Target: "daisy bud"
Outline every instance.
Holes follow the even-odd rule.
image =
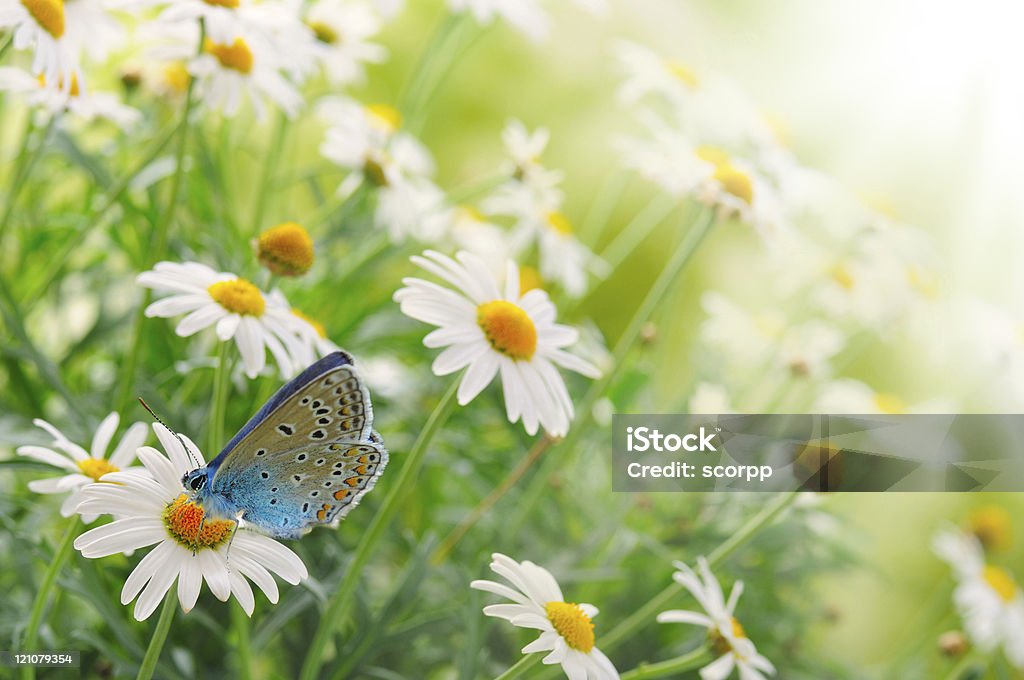
[[[965,635],[961,631],[953,630],[941,634],[938,639],[938,645],[941,652],[948,657],[959,657],[966,653],[969,648],[969,644]]]
[[[314,249],[312,240],[306,230],[295,222],[285,222],[263,232],[256,241],[258,260],[273,273],[285,276],[299,276],[306,273],[312,265],[314,257]]]

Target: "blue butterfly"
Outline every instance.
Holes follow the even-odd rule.
[[[388,455],[380,435],[373,430],[373,412],[368,391],[355,370],[351,355],[339,351],[324,357],[279,390],[210,463],[183,475],[182,482],[191,499],[202,507],[207,518],[242,519],[272,536],[297,539],[316,525],[334,525],[358,504],[362,497],[371,490],[387,465]]]

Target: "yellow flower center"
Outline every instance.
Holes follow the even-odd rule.
[[[402,114],[395,108],[385,104],[377,104],[366,105],[365,110],[373,124],[390,133],[397,131],[401,127],[402,121]]]
[[[214,56],[223,67],[244,74],[249,74],[253,67],[254,57],[247,43],[241,38],[236,38],[232,44],[221,44],[210,40],[206,40],[206,51]]]
[[[748,175],[731,164],[716,166],[716,168],[713,178],[718,181],[726,192],[742,200],[749,205],[753,202],[753,183]]]
[[[707,145],[701,145],[696,148],[694,153],[699,158],[717,167],[723,165],[731,164],[731,160],[728,152],[718,147]]]
[[[1018,588],[1011,574],[1004,569],[996,566],[986,565],[983,571],[983,578],[992,589],[1006,602],[1012,601],[1016,596],[1018,592]]]
[[[318,41],[327,44],[335,44],[339,41],[340,35],[334,28],[323,22],[317,21],[311,21],[309,26]]]
[[[724,191],[742,200],[748,204],[752,204],[753,198],[753,185],[751,177],[734,165],[728,153],[724,150],[717,147],[703,145],[694,150],[697,157],[713,165],[715,170],[712,178],[720,183]]]
[[[696,89],[699,85],[699,79],[695,72],[685,65],[674,61],[666,61],[665,65],[672,75],[681,81],[686,85],[692,89]]]
[[[297,317],[310,324],[321,338],[327,338],[326,330],[323,324],[297,309],[291,309],[292,313]]]
[[[200,506],[189,500],[185,494],[181,494],[167,506],[163,513],[163,521],[170,536],[185,547],[193,551],[206,548],[215,548],[226,542],[230,537],[237,523],[229,520],[204,520],[204,511]]]
[[[258,260],[273,273],[286,276],[298,276],[307,272],[312,265],[314,258],[313,242],[308,233],[302,226],[294,222],[286,222],[262,232],[257,241]]]
[[[720,656],[734,651],[733,647],[725,636],[721,632],[718,628],[713,628],[709,630],[708,636],[711,645],[716,654]],[[735,617],[732,620],[732,637],[738,639],[746,638],[745,630]]]
[[[223,7],[230,8],[236,8],[240,6],[240,0],[204,0],[205,3],[210,5]]]
[[[55,39],[61,38],[65,31],[65,17],[63,0],[21,0],[22,4],[37,23]]]
[[[570,648],[583,652],[588,653],[593,649],[595,641],[594,625],[589,617],[577,604],[552,601],[545,604],[545,610],[548,620]]]
[[[163,77],[166,84],[172,91],[182,94],[186,93],[191,77],[184,63],[180,61],[170,63],[163,68]]]
[[[907,413],[907,405],[905,401],[896,395],[889,393],[876,393],[873,398],[874,403],[880,412],[886,414],[903,414]]]
[[[1009,548],[1012,543],[1012,525],[1009,513],[1003,508],[996,506],[986,506],[975,509],[967,518],[967,530],[979,539],[984,547],[989,550],[1001,551]]]
[[[832,280],[845,290],[850,291],[856,286],[856,280],[848,267],[841,263],[837,263],[829,270],[829,274]]]
[[[482,223],[487,221],[484,216],[476,207],[468,205],[459,205],[456,209],[458,218],[463,220]]]
[[[87,476],[98,482],[102,476],[108,473],[118,472],[119,468],[111,464],[106,460],[98,458],[89,458],[76,463],[83,475]]]
[[[567,236],[573,234],[573,228],[571,223],[567,217],[561,212],[552,212],[547,214],[547,223],[554,231]]]
[[[517,360],[529,360],[535,352],[537,343],[537,332],[533,321],[525,311],[513,303],[503,300],[496,300],[479,305],[477,309],[477,320],[491,346],[497,351]]]
[[[523,294],[531,290],[538,289],[543,289],[544,283],[542,278],[538,270],[529,266],[523,266],[519,268],[520,282],[520,293]]]
[[[242,315],[261,316],[265,309],[265,301],[262,294],[256,286],[244,279],[239,278],[215,283],[208,288],[208,292],[215,301],[228,311]]]

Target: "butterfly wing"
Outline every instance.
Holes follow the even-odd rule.
[[[232,499],[239,507],[245,508],[243,519],[276,536],[298,537],[317,525],[334,525],[357,505],[364,495],[371,490],[381,475],[388,461],[387,451],[379,441],[309,444],[300,448],[275,454],[264,463],[251,466],[236,475],[231,489]]]
[[[279,390],[210,463],[211,492],[224,498],[228,504],[241,510],[246,520],[277,535],[288,536],[300,534],[315,523],[330,523],[343,516],[370,490],[386,464],[387,453],[378,434],[372,430],[372,407],[367,389],[356,372],[351,357],[343,352],[336,352],[320,360]],[[350,491],[334,498],[337,483],[343,483]]]

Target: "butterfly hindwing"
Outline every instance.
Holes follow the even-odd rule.
[[[376,483],[387,464],[388,454],[382,444],[370,441],[358,442],[334,442],[327,444],[311,444],[298,449],[278,453],[265,464],[252,466],[236,476],[232,485],[232,500],[246,510],[245,519],[278,536],[298,536],[313,526],[334,524],[348,513]]]
[[[279,390],[208,466],[212,475],[210,490],[241,510],[247,521],[280,536],[299,535],[314,524],[329,524],[345,515],[374,484],[387,463],[387,452],[378,434],[372,430],[373,414],[368,391],[356,372],[349,355],[338,351],[322,359]]]

